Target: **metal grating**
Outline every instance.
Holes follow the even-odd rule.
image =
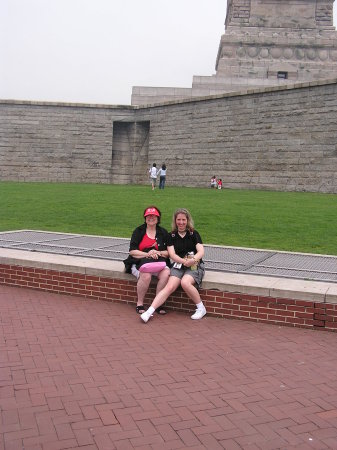
[[[120,240],[115,239],[116,243],[110,238],[98,237],[83,236],[79,236],[71,237],[67,236],[67,238],[59,238],[48,241],[57,245],[73,247],[81,247],[89,249],[95,248],[99,248],[110,247],[111,245],[120,245],[124,244],[124,240],[122,244]]]
[[[337,258],[317,255],[318,256],[307,255],[289,254],[279,253],[273,255],[261,264],[261,266],[266,267],[275,267],[288,269],[314,271],[324,271],[333,272],[337,274]]]
[[[105,259],[118,260],[122,260],[126,259],[128,255],[128,251],[125,252],[121,251],[102,249],[93,249],[77,253],[76,256],[80,256],[98,258]]]
[[[59,239],[63,237],[66,238],[70,236],[69,234],[59,233],[48,232],[32,231],[22,231],[4,232],[0,233],[0,241],[5,241],[13,240],[19,242],[38,242],[49,241],[55,239]]]
[[[337,282],[337,257],[331,256],[311,255],[263,250],[238,248],[218,246],[205,246],[205,255],[204,259],[206,269],[218,271],[280,277],[333,282]],[[4,232],[0,233],[0,248],[7,248],[30,251],[69,255],[122,261],[128,256],[129,246],[129,239],[79,235],[59,233],[24,230],[20,231]]]
[[[53,253],[58,254],[64,254],[73,255],[78,252],[86,250],[85,248],[70,247],[58,245],[34,243],[23,243],[21,244],[17,244],[8,246],[8,248],[37,252]]]
[[[215,260],[219,262],[229,262],[236,263],[240,260],[240,264],[247,265],[253,264],[256,260],[260,260],[275,254],[275,252],[264,251],[256,250],[242,249],[221,247],[205,246],[205,260]]]
[[[324,272],[314,271],[303,271],[291,269],[280,268],[274,267],[275,268],[265,267],[254,267],[244,272],[250,274],[268,276],[272,276],[290,278],[319,281],[337,282],[337,274],[335,273]]]
[[[219,271],[228,272],[238,273],[243,271],[246,265],[238,263],[239,264],[237,264],[222,262],[208,260],[204,260],[205,264],[205,268],[209,270]]]
[[[109,246],[104,248],[107,250],[112,249],[114,249],[117,251],[126,252],[128,255],[129,251],[130,240],[124,240],[126,241],[122,243],[117,243]]]

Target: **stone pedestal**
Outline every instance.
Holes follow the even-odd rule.
[[[337,75],[337,33],[333,25],[333,0],[227,0],[226,31],[220,41],[216,62],[216,73],[211,76],[194,76],[192,88],[181,90],[173,88],[151,88],[133,87],[132,104],[157,103],[163,101],[220,94],[248,88],[275,86],[298,82],[332,78]]]

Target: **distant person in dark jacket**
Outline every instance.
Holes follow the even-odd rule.
[[[166,166],[164,163],[160,169],[159,169],[157,174],[159,177],[159,189],[163,189],[165,188],[166,174],[167,171]]]

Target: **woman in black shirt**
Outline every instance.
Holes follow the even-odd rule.
[[[204,265],[202,258],[204,255],[204,247],[199,233],[194,229],[193,220],[190,213],[187,209],[182,208],[175,211],[172,223],[172,231],[169,235],[167,243],[167,248],[170,259],[174,262],[168,283],[156,296],[148,310],[141,314],[141,319],[146,323],[157,308],[161,306],[172,293],[181,285],[183,289],[196,305],[196,312],[190,317],[195,320],[200,319],[206,314],[206,310],[201,300],[198,288],[200,287],[204,273]]]

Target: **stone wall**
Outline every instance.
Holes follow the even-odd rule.
[[[130,108],[105,107],[90,105],[76,105],[28,102],[0,102],[0,180],[30,181],[43,181],[105,183],[110,183],[112,177],[111,166],[112,158],[113,124],[114,120],[134,122],[134,111]]]
[[[265,89],[246,94],[226,95],[219,98],[208,99],[140,109],[138,115],[151,122],[149,153],[150,161],[165,162],[168,167],[168,183],[172,185],[206,186],[213,174],[223,179],[225,188],[246,188],[295,191],[337,192],[337,86],[336,81],[331,84],[302,87],[297,89]]]
[[[286,88],[268,88],[146,107],[125,107],[90,105],[70,105],[0,101],[0,180],[83,182],[104,183],[147,183],[147,166],[165,163],[168,167],[167,185],[208,187],[210,176],[214,174],[223,179],[224,187],[337,193],[337,80],[293,85]]]

